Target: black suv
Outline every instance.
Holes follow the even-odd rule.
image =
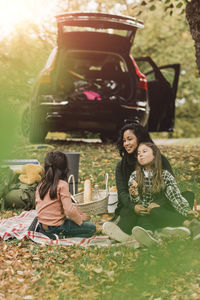
[[[180,68],[179,64],[165,66],[158,68],[150,57],[131,58],[130,51],[137,29],[143,27],[143,23],[131,17],[100,13],[65,13],[56,17],[58,26],[58,45],[51,53],[45,67],[37,79],[31,96],[29,108],[25,110],[22,121],[24,134],[29,136],[30,142],[35,143],[43,142],[48,131],[85,132],[99,133],[103,142],[108,139],[115,140],[119,129],[126,122],[138,122],[148,127],[149,131],[173,131],[174,125],[174,108]]]

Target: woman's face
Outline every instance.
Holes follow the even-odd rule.
[[[133,132],[133,131],[128,129],[128,130],[125,131],[123,135],[123,145],[128,154],[130,154],[134,152],[138,145],[138,141],[137,138]]]
[[[150,166],[151,164],[154,159],[154,157],[153,150],[149,147],[143,144],[141,144],[138,148],[137,157],[139,164],[145,167]]]

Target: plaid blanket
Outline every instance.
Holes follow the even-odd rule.
[[[65,238],[56,240],[52,240],[45,235],[39,232],[33,231],[29,228],[33,221],[36,216],[36,210],[32,210],[23,212],[18,216],[12,217],[7,219],[3,219],[0,223],[0,239],[7,240],[11,238],[15,238],[19,240],[24,239],[30,239],[36,243],[54,245],[52,244],[59,245],[64,245],[68,246],[72,245],[83,246],[107,246],[120,245],[124,244],[135,248],[139,247],[138,243],[134,240],[128,242],[122,243],[114,243],[106,236],[99,235],[95,235],[90,238]]]

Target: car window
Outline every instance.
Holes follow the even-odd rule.
[[[136,61],[137,64],[141,72],[146,75],[147,81],[152,81],[156,79],[155,74],[155,73],[152,67],[148,61]]]
[[[156,80],[155,74],[153,70],[151,71],[153,72],[151,72],[146,75],[147,81],[152,81]]]
[[[162,73],[165,78],[170,84],[172,87],[174,79],[175,75],[175,69],[173,68],[166,68],[164,69],[160,68],[161,73]]]
[[[71,32],[99,32],[103,33],[114,34],[119,35],[125,37],[127,36],[127,30],[120,30],[109,28],[101,28],[85,27],[73,26],[63,25],[62,29],[64,33]]]

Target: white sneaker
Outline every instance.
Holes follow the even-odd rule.
[[[139,243],[148,247],[149,247],[160,244],[159,243],[159,241],[154,238],[151,234],[149,230],[145,230],[144,228],[137,226],[135,226],[132,230],[132,234]]]
[[[198,234],[192,238],[194,239],[192,240],[196,240],[200,239],[200,233]]]
[[[174,237],[185,238],[189,237],[191,233],[189,229],[185,227],[165,227],[156,232],[158,233],[157,234],[161,237],[169,237],[167,238]]]
[[[119,242],[125,242],[131,240],[131,236],[122,231],[119,226],[112,222],[105,222],[102,227],[103,230],[105,234],[109,236],[110,238]]]

